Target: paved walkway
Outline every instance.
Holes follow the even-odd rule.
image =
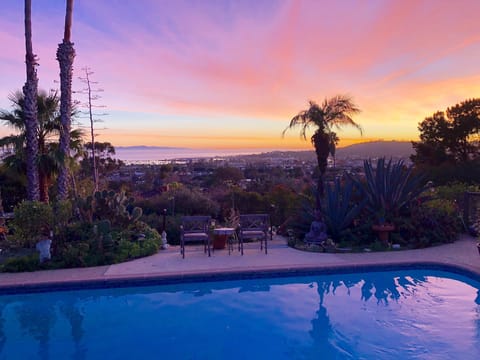
[[[368,253],[356,253],[338,254],[305,252],[289,248],[283,238],[277,237],[270,241],[268,255],[260,251],[258,243],[245,243],[245,253],[242,257],[237,250],[228,255],[228,250],[217,250],[209,257],[203,253],[203,247],[187,247],[186,258],[182,259],[178,247],[171,247],[152,256],[115,265],[87,268],[51,270],[21,273],[0,273],[0,290],[15,287],[40,287],[46,285],[78,284],[86,282],[95,283],[114,283],[120,281],[140,281],[150,279],[176,278],[198,276],[213,276],[222,274],[313,269],[337,269],[349,267],[363,267],[371,265],[392,265],[428,263],[450,265],[470,271],[480,276],[480,257],[475,245],[475,239],[465,235],[454,243],[425,249]]]

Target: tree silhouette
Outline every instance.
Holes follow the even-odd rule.
[[[38,145],[36,136],[38,127],[37,110],[37,94],[38,80],[36,66],[38,65],[36,55],[33,54],[32,37],[31,10],[31,0],[25,0],[25,32],[26,54],[26,82],[23,88],[23,92],[25,100],[24,108],[25,118],[26,148],[26,163],[27,185],[27,196],[28,200],[39,200],[40,196],[39,191],[39,180],[37,168]]]
[[[73,9],[73,0],[66,0],[66,10],[63,42],[58,47],[57,54],[57,58],[60,68],[60,81],[61,99],[60,112],[61,122],[59,147],[62,155],[62,161],[60,165],[58,180],[58,194],[60,199],[66,199],[68,194],[68,180],[69,174],[67,160],[69,158],[70,142],[72,103],[72,89],[73,63],[75,56],[75,52],[71,38],[72,17]]]

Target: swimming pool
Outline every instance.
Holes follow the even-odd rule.
[[[465,276],[444,271],[423,269],[357,273],[353,274],[320,275],[136,287],[49,292],[0,296],[0,359],[94,359],[98,358],[119,359],[319,359],[478,359],[480,355],[480,282]]]

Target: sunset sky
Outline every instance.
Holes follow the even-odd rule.
[[[340,132],[341,144],[379,139],[413,140],[418,137],[417,126],[426,116],[469,98],[480,97],[480,1],[476,0],[375,0],[191,0],[75,0],[72,35],[76,50],[74,89],[79,90],[84,87],[77,79],[86,65],[95,72],[93,78],[104,91],[99,103],[109,115],[102,118],[99,141],[111,141],[115,146],[150,145],[201,148],[263,148],[290,149],[311,148],[311,143],[299,139],[299,131],[291,131],[282,139],[282,132],[296,113],[306,108],[310,99],[320,102],[325,98],[340,94],[351,95],[363,112],[354,118],[365,130],[362,138],[353,128]],[[10,109],[8,95],[25,83],[23,1],[3,1],[0,16],[0,109]],[[39,89],[58,88],[59,65],[55,58],[57,47],[63,36],[65,0],[33,0],[33,48],[39,59]],[[12,131],[1,125],[0,137]],[[75,94],[76,100],[86,100],[82,94]]]

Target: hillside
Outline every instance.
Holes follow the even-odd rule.
[[[414,151],[411,142],[403,141],[376,141],[372,142],[360,143],[337,149],[336,154],[337,158],[356,157],[364,158],[381,157],[385,157],[389,158],[392,157],[407,158],[414,153]]]
[[[336,155],[337,159],[350,158],[359,158],[364,159],[380,157],[393,158],[401,158],[406,159],[410,157],[414,152],[411,142],[401,141],[376,141],[370,142],[356,144],[336,149]],[[285,158],[290,156],[302,161],[316,161],[315,153],[312,146],[312,150],[308,151],[278,151],[249,155],[240,156],[250,160],[257,161],[269,159],[271,157],[280,157]]]

